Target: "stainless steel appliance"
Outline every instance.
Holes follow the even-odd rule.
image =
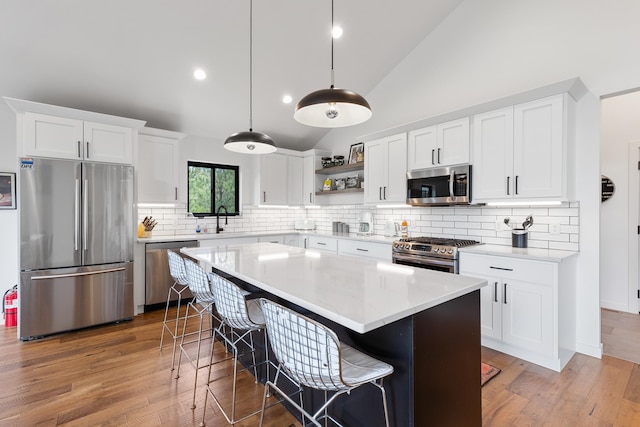
[[[25,162],[20,172],[20,227],[21,241],[20,256],[21,276],[19,290],[19,335],[21,340],[28,340],[59,332],[132,318],[133,314],[133,249],[134,227],[133,200],[133,167],[124,165],[91,163],[73,161],[35,158],[30,162]]]
[[[181,247],[198,247],[198,241],[180,241],[174,242],[150,243],[146,244],[145,263],[145,311],[153,309],[159,304],[164,308],[166,302],[169,289],[175,282],[170,273],[168,261],[167,250],[175,252],[181,256],[187,257],[179,252]],[[182,299],[190,298],[194,295],[186,288],[182,294]],[[174,293],[175,301],[178,296]]]
[[[480,244],[480,242],[472,240],[451,239],[430,237],[417,237],[415,238],[403,238],[393,242],[392,249],[392,259],[394,263],[458,274],[459,270],[459,257],[458,248]]]
[[[460,205],[470,204],[471,200],[471,165],[456,166],[440,168],[415,170],[407,172],[407,198],[406,203],[415,206],[437,206]]]

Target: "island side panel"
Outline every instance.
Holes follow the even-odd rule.
[[[415,426],[482,426],[482,408],[480,378],[481,348],[480,328],[480,291],[478,290],[414,315],[414,390]]]

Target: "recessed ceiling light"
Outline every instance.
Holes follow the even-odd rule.
[[[193,74],[195,79],[199,80],[203,80],[206,78],[206,74],[205,71],[199,68],[195,70]]]
[[[334,26],[332,31],[332,35],[334,39],[340,38],[341,37],[343,33],[343,29],[339,26]]]
[[[290,104],[292,101],[292,97],[289,95],[284,95],[282,99],[283,103],[288,104]]]

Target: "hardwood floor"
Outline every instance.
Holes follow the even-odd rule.
[[[162,353],[158,350],[163,310],[136,316],[133,321],[54,336],[31,342],[21,342],[16,339],[16,328],[0,329],[0,426],[159,426],[198,426],[202,418],[206,371],[201,369],[195,410],[190,410],[195,369],[184,362],[177,381],[171,369],[171,348],[168,341]],[[268,421],[265,425],[283,427],[300,424],[279,405],[267,411]],[[254,393],[244,393],[240,406],[260,408],[263,387],[252,382]],[[222,414],[211,402],[206,410],[206,426],[223,426],[227,424]],[[259,417],[255,416],[237,426],[257,426]]]
[[[194,368],[183,364],[180,379],[176,380],[170,370],[171,352],[168,346],[161,353],[158,349],[162,311],[137,316],[133,321],[54,336],[42,340],[24,343],[15,338],[15,328],[0,329],[0,426],[197,426],[202,416],[204,387],[199,387],[195,410],[190,409]],[[482,348],[482,359],[502,369],[501,373],[482,388],[483,426],[640,426],[640,365],[605,355],[601,360],[578,354],[569,363],[561,374],[489,349]],[[300,425],[279,405],[267,411],[269,426],[286,427]],[[216,406],[208,403],[206,421],[207,426],[223,426],[228,424]],[[252,392],[244,392],[241,403],[248,407],[259,405],[263,386],[255,385]],[[238,425],[242,427],[258,425],[257,415]]]
[[[640,363],[640,315],[604,309],[601,309],[601,337],[603,344],[603,350],[605,354],[636,363]]]

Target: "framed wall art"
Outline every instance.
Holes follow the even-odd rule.
[[[360,142],[362,143],[353,144],[351,145],[349,155],[348,164],[353,164],[361,162],[364,160],[364,143]]]
[[[0,209],[16,209],[16,182],[15,184],[16,177],[15,173],[8,173],[0,172]]]

